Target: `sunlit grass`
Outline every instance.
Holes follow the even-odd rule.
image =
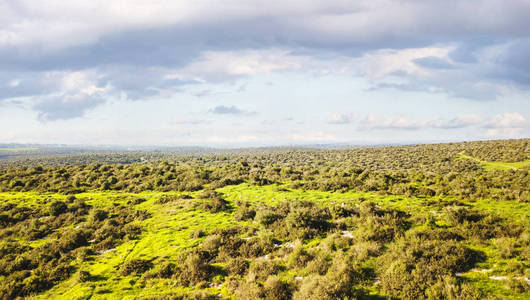
[[[22,147],[20,148],[0,148],[0,152],[13,152],[28,151],[32,151],[37,150],[40,148],[28,147]]]
[[[506,162],[490,161],[486,161],[480,160],[471,156],[461,153],[458,157],[465,159],[469,159],[477,162],[480,166],[486,170],[490,171],[495,170],[515,170],[520,169],[527,166],[530,166],[530,160],[526,160],[518,162]]]
[[[105,208],[117,204],[127,205],[128,200],[140,197],[147,200],[134,208],[150,211],[152,218],[137,222],[144,230],[138,240],[126,241],[114,250],[95,256],[93,260],[85,261],[73,260],[72,265],[78,269],[88,271],[95,279],[89,282],[77,282],[76,275],[36,297],[44,299],[52,298],[59,299],[131,299],[139,297],[157,297],[169,294],[181,294],[193,291],[193,288],[185,288],[177,286],[169,279],[152,279],[145,282],[137,276],[120,276],[119,269],[123,263],[133,258],[149,259],[155,262],[164,261],[175,262],[182,251],[200,245],[204,238],[191,238],[192,233],[199,229],[209,232],[215,229],[230,227],[236,224],[258,226],[249,222],[236,222],[233,217],[233,211],[210,213],[195,208],[182,201],[174,201],[163,204],[156,202],[159,198],[166,195],[178,197],[181,193],[175,192],[143,192],[138,194],[118,192],[87,192],[76,194],[77,198],[83,199],[92,206]],[[358,204],[363,200],[370,200],[383,207],[397,209],[409,213],[412,221],[417,216],[434,216],[439,224],[444,224],[444,211],[439,206],[431,205],[432,200],[455,200],[451,198],[429,198],[396,196],[354,191],[342,192],[329,192],[295,189],[289,189],[287,183],[278,185],[252,186],[245,184],[225,187],[218,189],[233,208],[237,208],[237,201],[245,201],[253,205],[276,205],[284,201],[309,200],[323,206],[344,203]],[[506,201],[480,199],[472,202],[466,202],[470,209],[498,214],[512,222],[527,224],[530,218],[530,204]],[[54,193],[10,192],[0,194],[0,204],[11,203],[45,209],[52,199],[65,199],[66,195]],[[461,275],[487,293],[515,299],[525,299],[529,293],[518,295],[505,288],[503,280],[493,280],[484,275],[473,271]],[[476,268],[492,269],[503,275],[502,268],[510,261],[498,258],[496,248],[491,245],[476,245],[469,241],[468,246],[487,255],[486,261],[479,263]],[[226,297],[232,297],[225,287],[218,289],[214,288],[208,289],[215,293],[220,293]],[[33,246],[44,244],[45,239],[26,243]],[[371,294],[377,294],[378,290],[375,285],[369,288]],[[418,230],[422,230],[424,224],[412,224]],[[321,240],[315,239],[309,245],[317,245]],[[279,276],[292,277],[295,275],[286,273]]]

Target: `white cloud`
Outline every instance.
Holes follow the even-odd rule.
[[[333,124],[348,124],[352,122],[354,120],[355,116],[356,115],[349,113],[351,114],[339,113],[335,113],[328,119],[328,123]]]
[[[435,128],[449,129],[453,129],[466,127],[481,124],[484,120],[484,118],[478,115],[474,114],[464,114],[448,120],[440,119],[435,119],[425,122],[425,125]]]
[[[484,127],[497,128],[521,128],[529,125],[529,123],[524,116],[519,113],[515,112],[511,113],[505,112],[507,113],[500,114],[493,117]]]
[[[444,46],[446,47],[436,47],[414,48],[395,50],[387,49],[370,52],[364,55],[360,60],[360,67],[359,71],[361,75],[374,79],[381,79],[394,74],[421,76],[427,76],[431,74],[431,71],[421,67],[413,61],[422,58],[432,57],[441,58],[446,58],[448,54],[454,47]]]
[[[175,72],[166,76],[167,80],[177,78],[181,80],[188,80],[202,82],[214,82],[225,81],[230,78],[252,75],[263,74],[280,71],[284,71],[299,70],[310,59],[307,57],[290,55],[289,51],[277,49],[265,49],[263,50],[214,51],[207,51],[202,53],[200,58]]]
[[[434,129],[458,129],[471,127],[488,129],[488,135],[503,134],[509,136],[513,136],[521,133],[525,130],[530,130],[530,124],[525,117],[516,112],[512,113],[508,112],[490,117],[485,117],[474,114],[463,114],[450,119],[445,119],[437,117],[425,120],[415,120],[402,116],[381,116],[374,114],[369,114],[362,118],[353,118],[348,114],[341,114],[337,113],[333,115],[328,123],[339,124],[347,124],[352,123],[356,125],[358,129],[363,131],[370,130],[411,130]]]
[[[195,118],[177,118],[179,119],[175,119],[170,122],[171,124],[180,125],[200,125],[209,124],[212,122],[210,121],[205,119]]]
[[[407,117],[399,116],[381,117],[374,114],[369,114],[364,118],[359,120],[358,124],[358,128],[362,130],[382,130],[387,129],[410,130],[418,129],[422,126],[419,122],[415,122],[408,119]]]
[[[54,87],[49,94],[38,97],[33,102],[33,108],[39,112],[39,119],[45,121],[74,118],[82,116],[85,112],[105,102],[108,98],[112,96],[113,90],[110,85],[102,86],[98,85],[99,74],[91,69],[86,71],[68,72],[47,72],[42,80],[44,85],[48,85]]]
[[[16,87],[20,85],[21,80],[19,79],[14,79],[10,81],[9,80],[8,85],[10,87]]]

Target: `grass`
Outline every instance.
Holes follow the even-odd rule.
[[[32,151],[40,149],[38,148],[27,147],[25,148],[0,148],[0,152],[11,152],[28,151]]]
[[[148,201],[135,206],[139,209],[147,209],[154,217],[141,222],[144,232],[139,240],[129,241],[119,246],[115,250],[105,253],[89,264],[80,264],[75,266],[89,272],[101,280],[96,282],[88,289],[84,283],[77,283],[74,278],[60,284],[41,296],[45,298],[68,299],[77,299],[92,298],[96,299],[115,298],[155,297],[160,293],[177,293],[187,291],[184,288],[173,286],[169,280],[152,280],[149,286],[145,286],[134,276],[120,276],[117,271],[124,262],[134,258],[151,259],[155,260],[163,258],[169,261],[175,261],[179,253],[184,249],[199,245],[203,238],[195,239],[190,238],[191,233],[198,229],[208,231],[218,228],[227,227],[233,225],[232,216],[228,213],[220,213],[216,214],[175,206],[171,203],[161,205],[154,202],[163,195],[175,195],[176,193],[145,192],[138,194],[110,193],[89,193],[77,194],[78,198],[88,197],[88,203],[98,206],[108,206],[115,202],[124,204],[133,197],[142,197]]]
[[[459,157],[463,159],[468,159],[472,160],[476,162],[483,168],[488,171],[497,170],[517,170],[527,166],[530,166],[530,160],[526,160],[518,162],[510,162],[490,161],[486,161],[480,160],[471,156],[460,153]]]
[[[209,232],[213,229],[248,223],[234,221],[232,212],[210,213],[195,209],[180,201],[161,204],[156,201],[164,195],[179,196],[177,192],[143,192],[138,194],[118,192],[89,192],[75,195],[79,198],[84,198],[88,204],[98,207],[108,207],[116,203],[125,204],[133,198],[141,197],[147,200],[134,207],[149,211],[153,217],[139,222],[144,231],[138,240],[127,241],[111,251],[98,255],[91,261],[74,261],[72,265],[79,269],[89,271],[95,280],[82,283],[78,282],[75,275],[68,280],[58,284],[48,291],[35,297],[42,299],[101,299],[118,298],[129,299],[145,297],[155,298],[168,293],[178,294],[194,290],[175,286],[170,279],[155,279],[144,282],[137,276],[120,276],[118,271],[120,266],[129,259],[138,258],[155,260],[162,259],[174,262],[181,251],[187,248],[198,246],[204,238],[191,239],[191,233],[199,229]],[[385,195],[352,191],[342,193],[334,192],[312,191],[286,188],[287,184],[262,186],[260,187],[241,184],[219,188],[231,206],[235,207],[237,201],[242,200],[255,204],[276,205],[282,201],[305,200],[313,201],[322,205],[346,203],[358,203],[360,198],[370,200],[384,207],[397,209],[407,212],[413,217],[435,215],[439,222],[443,224],[443,210],[431,200],[455,200],[450,198],[409,198],[402,196]],[[481,199],[466,204],[472,209],[496,213],[514,222],[528,223],[530,219],[530,203],[506,202]],[[467,272],[461,276],[489,294],[516,299],[528,299],[529,293],[517,295],[505,287],[503,280],[492,280],[485,274],[474,272]],[[0,194],[0,204],[8,203],[36,207],[46,206],[53,199],[65,199],[65,195],[53,193],[14,192]],[[475,245],[471,243],[469,246],[486,254],[489,259],[479,264],[477,268],[494,269],[495,274],[504,274],[502,269],[511,260],[499,259],[494,245]],[[219,293],[225,297],[232,297],[225,287],[209,289],[215,294]],[[34,246],[46,241],[38,240],[28,244]],[[377,289],[374,285],[370,290],[373,294],[377,294]],[[420,231],[422,224],[414,224]],[[283,274],[291,277],[295,274]],[[316,240],[309,243],[319,243]]]

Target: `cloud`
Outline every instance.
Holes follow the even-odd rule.
[[[183,119],[176,119],[172,121],[171,120],[171,124],[180,125],[197,125],[210,124],[211,122],[211,121],[204,119],[190,118],[187,118]]]
[[[516,112],[512,113],[505,113],[497,115],[490,119],[483,127],[490,128],[522,128],[530,125],[526,118],[520,114]]]
[[[208,111],[211,113],[221,115],[247,115],[245,116],[253,115],[257,114],[257,112],[241,110],[235,106],[227,106],[221,105],[213,108]]]
[[[302,68],[302,66],[308,59],[304,57],[291,55],[288,51],[277,49],[266,49],[262,50],[215,51],[203,52],[199,58],[195,61],[178,70],[173,74],[168,75],[166,78],[176,78],[183,80],[202,82],[215,82],[226,81],[227,79],[253,75],[269,73],[288,70],[297,70]]]
[[[347,124],[351,123],[354,119],[354,115],[353,114],[335,113],[329,118],[328,123],[331,124]]]
[[[432,60],[433,58],[440,59],[447,56],[447,54],[451,51],[451,47],[426,47],[424,48],[416,48],[393,50],[386,49],[368,52],[360,58],[360,73],[373,79],[381,79],[391,75],[407,76],[418,76],[427,75],[431,72],[423,68],[415,62],[419,60],[427,58]]]
[[[459,1],[390,1],[307,1],[222,1],[113,1],[96,0],[84,2],[52,0],[42,1],[19,0],[0,2],[0,101],[20,97],[29,97],[38,103],[32,107],[48,120],[76,117],[114,97],[124,94],[128,100],[146,100],[174,95],[183,85],[232,82],[241,78],[279,72],[312,72],[320,74],[338,73],[362,76],[372,81],[374,88],[389,87],[411,91],[441,92],[453,97],[491,100],[519,89],[530,89],[530,68],[527,56],[530,47],[527,16],[530,11],[530,1],[514,0],[508,5],[502,0]],[[112,87],[95,95],[85,95],[72,92],[48,78],[49,73],[93,73],[97,87]],[[400,84],[391,81],[400,77]],[[55,115],[51,109],[59,110]]]
[[[493,65],[487,74],[492,78],[497,79],[501,79],[521,85],[528,89],[530,88],[530,62],[528,58],[528,53],[530,53],[530,37],[507,43],[505,47],[500,49],[495,60],[493,60]]]
[[[369,114],[364,118],[359,120],[358,125],[358,130],[385,130],[389,129],[396,130],[415,130],[421,128],[421,123],[412,121],[405,117],[400,116],[382,117],[377,116],[373,114]]]
[[[430,120],[424,123],[428,127],[444,129],[454,129],[463,128],[475,125],[479,125],[484,121],[483,117],[473,114],[466,114],[468,115],[463,115],[447,120],[440,119]]]
[[[525,129],[530,130],[530,122],[523,116],[516,112],[512,113],[506,112],[505,113],[496,115],[489,117],[485,117],[474,114],[468,114],[460,115],[450,119],[434,118],[423,120],[415,120],[402,116],[390,116],[384,117],[373,114],[369,114],[362,118],[358,118],[355,122],[351,122],[357,125],[358,130],[364,131],[369,130],[412,130],[435,129],[445,129],[443,130],[459,129],[471,127],[487,129],[491,132],[520,132]]]
[[[414,59],[413,62],[420,66],[420,67],[434,69],[452,69],[456,67],[445,59],[433,56],[427,56],[429,57],[425,57]]]
[[[90,71],[84,72],[48,72],[41,77],[34,81],[35,85],[27,91],[15,91],[13,95],[24,96],[36,96],[30,102],[33,109],[38,112],[38,118],[42,121],[53,121],[61,119],[69,119],[79,117],[90,110],[105,102],[107,97],[113,93],[112,87],[108,85],[103,86],[98,83],[98,78],[97,73]],[[27,85],[22,82],[13,88],[23,88]]]
[[[53,121],[63,119],[69,119],[83,116],[88,111],[105,102],[105,99],[97,95],[92,95],[84,93],[78,93],[76,94],[66,94],[55,97],[46,98],[33,105],[34,109],[39,112],[38,118],[42,121]]]

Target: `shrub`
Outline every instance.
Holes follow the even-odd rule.
[[[273,300],[291,299],[291,288],[289,284],[281,280],[276,276],[269,276],[265,282],[263,288],[264,293],[263,294],[263,298]]]
[[[130,205],[137,205],[142,203],[148,200],[144,199],[146,198],[140,198],[138,197],[127,201],[127,204]]]
[[[78,230],[70,229],[64,233],[59,241],[59,245],[62,251],[66,252],[80,247],[88,245],[88,239],[89,233],[83,230]]]
[[[49,212],[51,216],[58,216],[61,214],[66,212],[68,207],[67,207],[66,203],[63,202],[59,200],[55,200],[57,201],[52,202],[49,208]]]
[[[228,274],[232,276],[237,275],[245,275],[249,267],[249,262],[242,258],[238,257],[228,261],[226,265],[226,269],[228,272]]]
[[[78,282],[85,282],[90,281],[92,277],[90,273],[88,271],[80,270],[79,271],[77,275],[77,278]]]
[[[234,220],[239,221],[251,220],[252,219],[256,216],[256,212],[253,208],[246,206],[239,208],[234,214]]]
[[[134,224],[130,224],[130,223],[124,226],[122,231],[127,235],[128,239],[133,240],[133,239],[137,239],[140,234],[141,234],[142,230],[143,229],[139,226]]]
[[[91,255],[97,254],[90,248],[88,247],[81,247],[77,249],[76,249],[74,253],[79,260],[84,261]]]
[[[530,286],[524,279],[508,278],[508,280],[506,280],[505,287],[517,293],[525,293],[530,292]]]
[[[197,252],[192,252],[190,253],[185,253],[182,255],[186,258],[181,258],[181,263],[174,276],[177,281],[180,285],[187,286],[191,286],[207,280],[210,277],[212,269],[205,261],[204,257],[201,257],[201,253]]]
[[[237,250],[241,256],[250,258],[259,257],[267,254],[273,251],[275,246],[275,240],[269,236],[262,236],[255,238],[250,239],[245,241]]]
[[[482,299],[483,295],[477,288],[468,283],[460,283],[453,277],[449,276],[445,276],[437,281],[434,285],[430,286],[426,291],[426,298],[430,300],[441,299],[450,299],[467,300]]]
[[[270,225],[282,217],[270,208],[261,208],[256,212],[255,219],[256,221],[261,224],[266,226]]]
[[[190,237],[194,239],[200,238],[205,236],[206,234],[206,232],[202,229],[200,228],[196,230],[195,229],[192,233],[191,231]]]
[[[495,248],[496,247],[497,248],[499,252],[498,252],[500,257],[505,259],[514,257],[518,252],[516,248],[517,246],[517,240],[513,238],[499,238],[494,241]]]
[[[144,273],[153,267],[153,266],[152,262],[148,260],[138,259],[132,259],[123,264],[121,268],[120,269],[120,274],[124,276],[126,276],[132,274],[142,274]]]
[[[462,224],[466,221],[470,221],[475,222],[481,220],[482,216],[463,207],[459,206],[450,206],[445,208],[445,215],[447,223],[453,226],[458,226],[456,225]]]
[[[343,255],[337,255],[334,259],[331,267],[328,271],[325,276],[317,275],[304,278],[299,290],[294,295],[294,299],[352,299],[362,297],[362,291],[355,288],[355,285],[361,283],[364,278],[364,275],[359,266],[352,262],[351,257]]]
[[[248,277],[250,281],[263,281],[271,275],[275,275],[281,270],[281,266],[275,262],[267,259],[260,259],[252,262],[249,269]]]
[[[222,198],[220,197],[216,197],[214,198],[208,199],[205,201],[200,205],[200,209],[213,213],[224,211],[228,209],[228,202]]]
[[[370,257],[374,257],[379,256],[382,252],[383,245],[378,242],[369,241],[365,242],[361,242],[354,244],[351,248],[350,253],[353,253],[357,261],[362,261]]]
[[[390,250],[378,259],[378,266],[377,271],[381,279],[381,283],[383,290],[395,297],[407,298],[424,298],[426,289],[427,289],[436,283],[438,279],[444,276],[452,276],[454,273],[466,271],[472,267],[481,257],[478,253],[462,246],[453,240],[444,241],[432,240],[427,240],[414,236],[407,239],[402,239],[396,244],[392,246]]]
[[[100,209],[93,209],[90,213],[90,214],[89,218],[91,222],[100,222],[106,219],[108,215],[108,212],[104,210]]]
[[[325,275],[328,270],[330,266],[330,263],[327,259],[326,255],[320,253],[313,258],[313,259],[308,262],[305,270],[307,274],[312,274]]]
[[[298,239],[294,244],[294,248],[288,259],[287,264],[290,268],[303,268],[305,267],[307,263],[311,261],[313,257],[305,250],[303,244]]]
[[[69,203],[73,203],[77,198],[73,195],[69,195],[66,197],[66,201]]]
[[[261,288],[260,287],[257,282],[244,282],[240,284],[239,285],[235,293],[237,299],[246,300],[250,300],[259,299],[263,297]]]
[[[152,275],[153,277],[162,278],[172,278],[177,271],[177,268],[175,264],[166,262],[154,273]]]

